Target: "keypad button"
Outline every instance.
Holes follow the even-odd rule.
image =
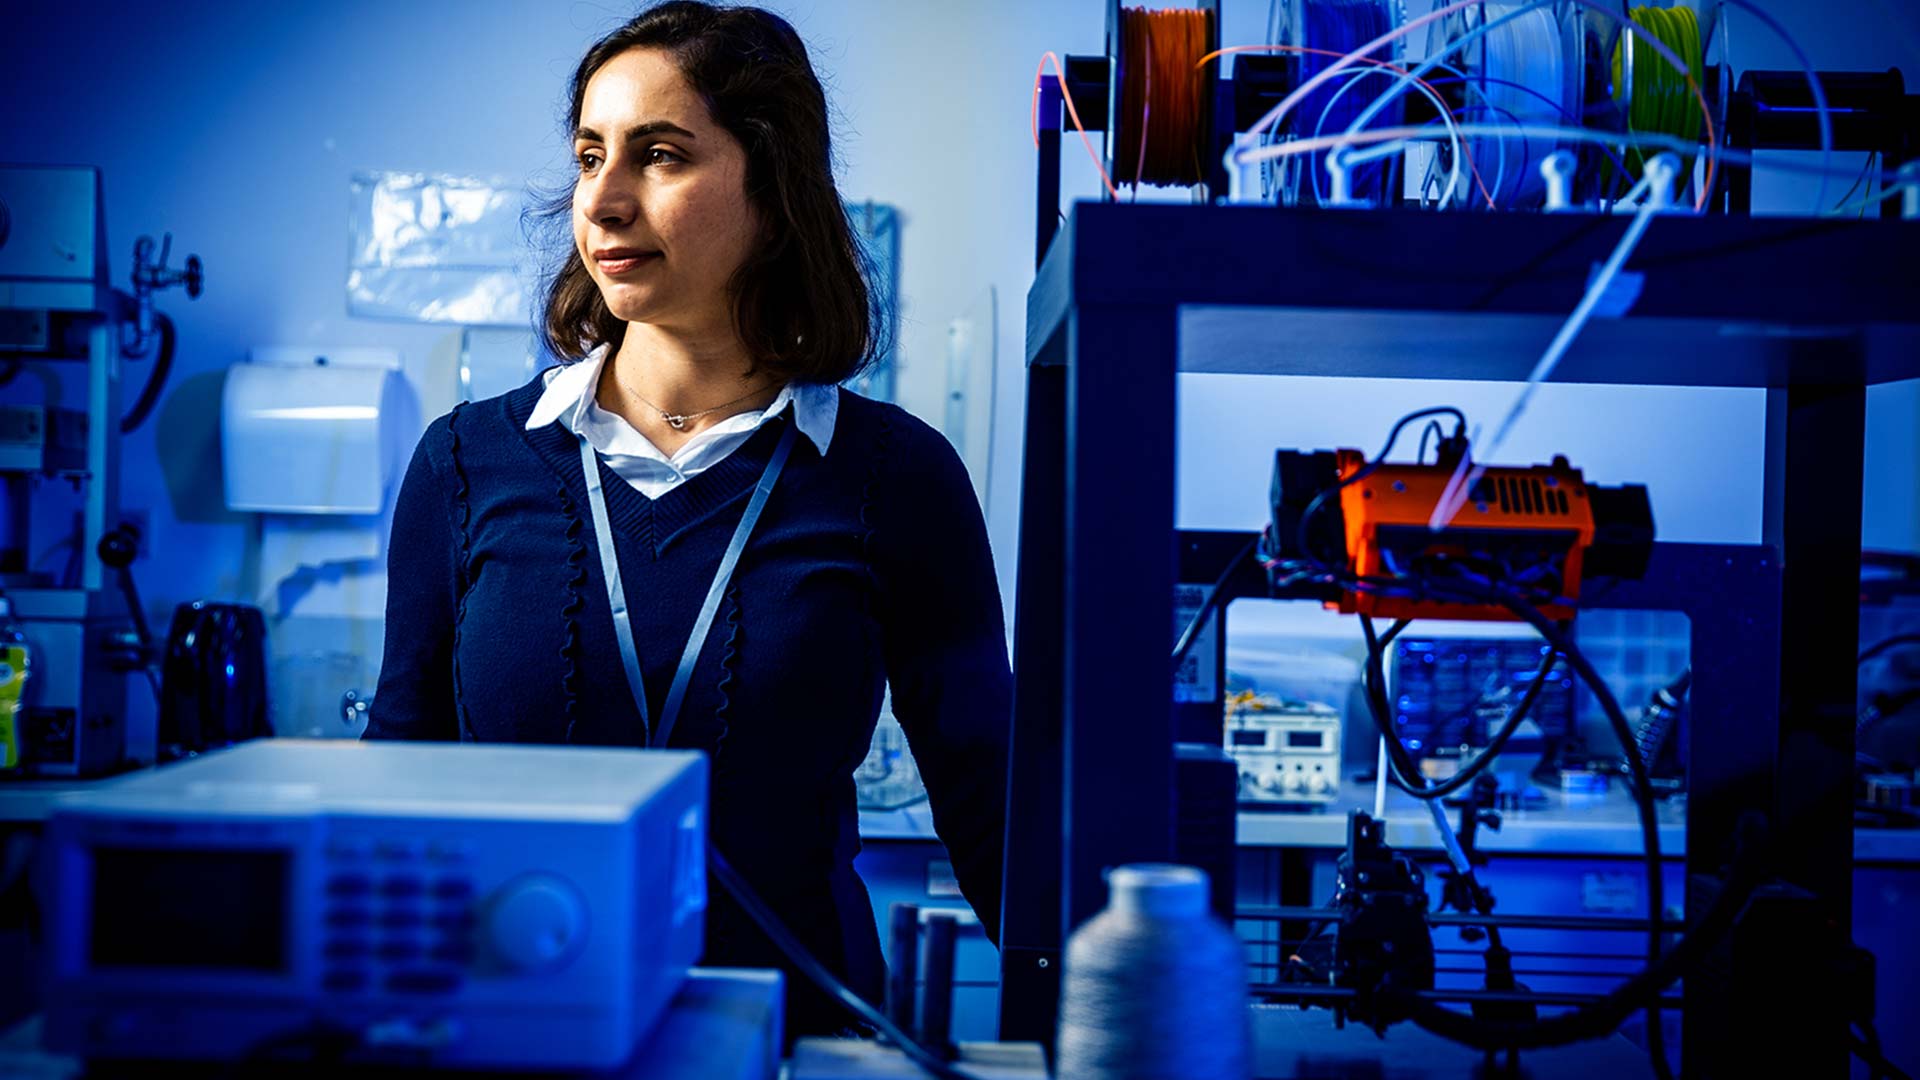
[[[340,862],[356,862],[366,858],[372,853],[373,845],[365,839],[348,837],[335,837],[326,842],[325,851],[328,858]]]
[[[357,906],[335,906],[326,911],[325,920],[329,927],[337,929],[349,929],[369,926],[373,917],[370,909]]]
[[[473,846],[470,841],[454,839],[429,841],[425,848],[428,860],[445,863],[456,863],[470,858],[473,852]]]
[[[377,954],[382,961],[389,963],[401,963],[417,960],[424,950],[421,942],[408,938],[389,938],[382,941],[378,947]]]
[[[387,898],[410,898],[420,896],[424,890],[423,882],[417,877],[410,875],[392,875],[381,881],[379,892]]]
[[[364,990],[369,983],[369,975],[364,969],[334,969],[323,973],[321,981],[323,990],[332,993],[352,993]]]
[[[472,930],[476,922],[472,911],[467,909],[439,910],[431,915],[430,922],[435,929],[450,933],[463,933]]]
[[[405,969],[389,974],[385,981],[386,990],[399,993],[440,994],[453,992],[461,986],[462,978],[460,972],[444,969]]]
[[[333,875],[326,883],[326,892],[328,896],[336,898],[356,898],[368,895],[372,889],[372,879],[364,874],[349,873]]]
[[[474,955],[474,947],[470,941],[463,939],[441,941],[433,946],[428,953],[429,958],[435,961],[462,967],[471,963]]]
[[[388,839],[377,842],[374,846],[374,853],[381,858],[393,860],[410,860],[418,858],[423,846],[416,840]]]
[[[365,959],[371,952],[371,942],[366,939],[357,937],[336,937],[326,941],[323,947],[323,955],[330,960],[344,960]]]
[[[424,914],[416,908],[389,907],[380,913],[378,921],[381,926],[388,929],[413,929],[421,927],[425,920]]]
[[[444,901],[469,899],[473,896],[475,889],[471,880],[462,878],[443,878],[434,882],[431,892],[434,897]]]

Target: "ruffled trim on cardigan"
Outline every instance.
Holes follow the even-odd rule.
[[[565,742],[574,743],[577,718],[577,670],[581,639],[580,612],[584,606],[583,588],[588,579],[585,544],[582,539],[584,524],[564,483],[560,483],[556,489],[563,513],[567,519],[565,534],[569,546],[567,558],[567,593],[561,612],[564,628],[563,643],[560,651],[565,666],[561,682],[563,697],[563,714],[566,723]]]
[[[459,456],[460,450],[458,423],[468,402],[460,402],[448,415],[449,460],[456,483],[454,494],[454,508],[459,537],[459,596],[455,614],[452,638],[452,676],[455,711],[461,725],[463,741],[476,738],[464,700],[459,665],[461,653],[461,634],[472,582],[470,559],[470,523],[469,484]]]
[[[723,749],[729,733],[730,687],[736,675],[735,669],[741,629],[741,612],[737,586],[730,586],[727,595],[727,636],[720,663],[720,675],[716,689],[720,701],[713,714],[717,729],[713,744],[711,765],[715,775],[719,770]]]

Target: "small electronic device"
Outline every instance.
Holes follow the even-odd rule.
[[[261,739],[62,800],[47,824],[49,925],[46,1040],[50,1049],[93,1059],[235,1060],[264,1047],[345,1039],[374,1061],[398,1051],[416,1066],[548,1069],[608,1067],[625,1061],[678,991],[701,947],[705,905],[706,759],[692,752]]]
[[[79,410],[20,404],[0,405],[0,470],[10,472],[54,474],[85,474],[87,456],[88,415]]]
[[[1341,714],[1325,704],[1281,700],[1267,696],[1243,693],[1228,699],[1225,748],[1239,766],[1240,798],[1242,802],[1320,804],[1333,802],[1339,794]]]
[[[1457,637],[1416,637],[1404,634],[1393,642],[1388,675],[1395,729],[1404,746],[1417,758],[1465,755],[1486,746],[1535,678],[1546,652],[1540,639]],[[1526,716],[1542,735],[1550,739],[1565,738],[1576,730],[1573,678],[1557,667]]]
[[[1272,536],[1276,554],[1333,564],[1364,581],[1418,575],[1439,561],[1470,568],[1480,577],[1552,598],[1538,605],[1548,618],[1570,619],[1586,577],[1643,577],[1655,532],[1647,490],[1643,485],[1602,486],[1588,483],[1564,456],[1532,467],[1483,467],[1460,510],[1439,530],[1430,524],[1461,464],[1459,457],[1430,464],[1370,463],[1359,450],[1333,452],[1278,451],[1271,486]],[[1283,591],[1281,595],[1319,597],[1343,613],[1394,619],[1512,620],[1516,617],[1500,605],[1425,598],[1398,591],[1318,583]]]

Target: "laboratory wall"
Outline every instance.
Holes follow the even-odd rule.
[[[263,4],[218,0],[187,4],[12,1],[0,37],[0,161],[97,165],[104,171],[108,251],[121,287],[136,236],[172,231],[176,251],[200,254],[208,272],[204,297],[163,297],[179,328],[179,360],[157,416],[125,442],[122,505],[145,530],[147,552],[135,569],[155,617],[197,597],[266,605],[286,674],[315,688],[301,707],[319,708],[348,683],[370,688],[378,660],[385,581],[379,558],[327,562],[288,576],[283,552],[263,560],[260,521],[225,509],[220,482],[218,404],[225,370],[262,346],[397,349],[425,423],[455,401],[458,328],[351,316],[345,300],[349,177],[362,170],[446,172],[550,189],[572,165],[560,129],[563,84],[586,45],[630,14],[631,3],[450,0]],[[991,464],[981,479],[1003,594],[1011,602],[1019,499],[1025,293],[1032,277],[1034,156],[1027,125],[1034,66],[1043,51],[1098,52],[1103,40],[1101,0],[773,0],[809,41],[836,111],[842,193],[894,205],[902,215],[899,400],[922,415],[937,415],[947,388],[948,335],[957,316],[991,309],[997,320],[975,349],[997,365]],[[1634,392],[1548,387],[1504,455],[1531,462],[1564,451],[1598,480],[1648,482],[1665,539],[1739,541],[1758,537],[1762,395],[1745,391]],[[1485,421],[1508,402],[1511,387],[1407,382],[1373,385],[1363,399],[1331,380],[1188,376],[1181,382],[1180,523],[1192,527],[1248,527],[1259,522],[1273,447],[1375,446],[1393,417],[1443,394]],[[1870,547],[1919,551],[1920,386],[1879,387],[1870,394],[1865,538]],[[1901,65],[1920,78],[1920,8],[1897,0],[1776,0],[1771,5],[1824,67],[1870,69]],[[1750,20],[1734,18],[1733,60],[1739,67],[1791,68],[1793,56]],[[1761,177],[1756,202],[1767,212],[1811,209],[1806,184]],[[1259,40],[1265,4],[1228,3],[1227,39]],[[1075,139],[1067,138],[1066,190],[1087,197],[1099,189]],[[128,365],[129,397],[147,367]],[[1677,470],[1673,461],[1724,462]]]

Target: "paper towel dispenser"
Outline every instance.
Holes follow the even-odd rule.
[[[221,435],[227,506],[238,511],[290,514],[374,515],[380,512],[402,461],[400,426],[411,411],[397,351],[377,349],[270,349],[255,349],[249,362],[230,368],[223,393]]]

